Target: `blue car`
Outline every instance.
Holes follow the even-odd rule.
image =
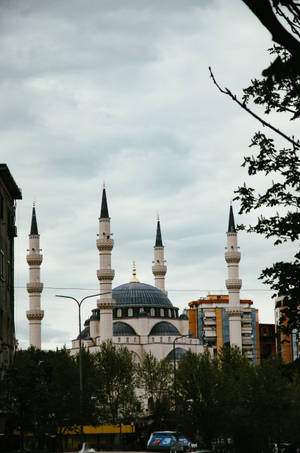
[[[191,442],[187,439],[181,434],[177,432],[177,436],[175,431],[160,431],[151,433],[150,437],[147,444],[147,450],[158,450],[156,451],[164,450],[170,450],[175,443],[182,445],[182,450],[186,450],[191,447]]]

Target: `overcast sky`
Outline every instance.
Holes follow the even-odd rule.
[[[248,178],[241,164],[244,156],[255,151],[248,148],[252,134],[261,127],[235,104],[219,93],[209,77],[208,66],[212,67],[218,82],[239,94],[271,61],[265,50],[272,45],[269,34],[240,0],[95,0],[7,1],[0,2],[0,128],[1,162],[6,163],[23,194],[23,200],[18,202],[15,265],[15,313],[16,333],[21,347],[27,347],[29,336],[26,311],[30,306],[25,286],[29,278],[26,257],[33,199],[37,204],[36,211],[44,258],[41,269],[41,280],[45,285],[41,301],[45,315],[42,325],[43,348],[69,347],[78,333],[76,304],[56,297],[57,293],[81,298],[100,290],[96,274],[99,264],[96,242],[102,185],[105,180],[115,246],[112,255],[112,266],[115,270],[114,286],[128,282],[131,277],[132,260],[136,261],[138,279],[153,285],[152,264],[157,212],[160,216],[168,269],[166,285],[171,301],[183,310],[191,300],[224,290],[227,271],[224,256],[229,206],[234,190]],[[289,256],[292,248],[288,246],[274,248],[271,241],[241,232],[238,237],[242,255],[240,273],[243,283],[241,298],[251,298],[259,310],[261,322],[274,322],[271,292],[257,280],[261,268]],[[97,299],[91,299],[83,306],[83,319],[87,318]],[[238,217],[238,204],[234,203],[236,223],[251,222],[251,217]],[[252,184],[263,188],[265,178],[257,178]],[[283,125],[289,133],[291,126],[287,123]]]

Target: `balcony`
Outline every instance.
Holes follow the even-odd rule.
[[[243,346],[250,345],[252,346],[253,344],[253,340],[250,338],[242,338],[242,344]]]
[[[207,326],[215,326],[216,324],[216,318],[204,318],[203,321],[204,325]]]

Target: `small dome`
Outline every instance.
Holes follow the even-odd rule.
[[[184,313],[180,315],[179,318],[179,319],[184,320],[188,320],[188,316]]]
[[[83,339],[85,340],[90,339],[90,329],[88,325],[87,327],[86,327],[81,331],[81,335],[78,335],[77,340],[81,339],[80,338],[80,336],[83,341]]]
[[[96,321],[100,320],[100,310],[98,309],[93,309],[92,312],[93,313],[89,319],[91,320],[89,321],[93,321],[97,320]]]
[[[116,336],[133,336],[137,335],[135,331],[129,324],[122,322],[114,322],[113,325],[113,335]]]
[[[142,283],[127,283],[117,287],[113,289],[112,293],[113,297],[116,301],[116,307],[124,306],[137,307],[165,307],[169,308],[173,307],[172,303],[164,293],[154,286]]]
[[[178,361],[186,354],[187,350],[183,348],[179,347],[177,348],[175,348],[175,361]],[[173,348],[168,354],[166,358],[169,360],[170,360],[174,361],[174,353]]]
[[[176,327],[172,324],[169,322],[168,322],[163,321],[158,323],[153,326],[149,335],[154,335],[152,336],[159,335],[180,335],[180,333]]]

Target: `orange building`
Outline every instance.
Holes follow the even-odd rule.
[[[229,295],[208,295],[208,296],[189,303],[188,315],[189,321],[189,329],[196,338],[199,338],[201,343],[213,347],[215,354],[225,344],[230,343],[229,328],[229,322],[226,310],[229,304]],[[257,309],[252,308],[253,302],[250,300],[241,299],[240,304],[242,312],[241,321],[242,350],[244,355],[255,363],[260,363],[260,341],[259,334],[258,313]]]
[[[284,297],[280,297],[276,299],[275,312],[275,323],[276,345],[276,352],[282,359],[286,363],[290,363],[300,357],[300,353],[299,334],[295,329],[291,334],[286,334],[282,332],[281,325],[280,321],[281,321],[283,315],[283,311],[287,308],[284,302]],[[283,321],[283,325],[285,325],[287,321]]]

